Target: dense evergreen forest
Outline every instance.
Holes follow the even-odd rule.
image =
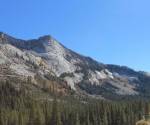
[[[13,87],[9,82],[5,82],[4,84],[0,84],[0,125],[134,125],[137,120],[141,119],[144,112],[145,105],[146,105],[144,101],[139,101],[133,100],[127,101],[117,101],[119,102],[110,101],[86,99],[82,100],[73,98],[74,97],[69,97],[63,98],[59,96],[53,96],[53,99],[49,99],[41,100],[36,99],[30,95],[23,89],[14,89],[14,85]]]

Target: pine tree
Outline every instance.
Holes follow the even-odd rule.
[[[56,97],[53,102],[52,111],[52,116],[50,121],[50,125],[62,125],[62,123],[60,113],[58,106],[58,101],[57,103]]]
[[[80,125],[80,122],[79,115],[80,114],[76,113],[75,125]]]
[[[108,125],[108,120],[106,110],[103,115],[103,125]]]
[[[86,125],[90,125],[90,118],[89,113],[88,111],[87,118]]]
[[[22,113],[19,113],[18,119],[19,125],[24,125],[25,124],[24,121],[24,117]]]

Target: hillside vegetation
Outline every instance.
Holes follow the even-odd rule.
[[[65,97],[65,98],[57,94],[52,96],[50,94],[51,98],[43,99],[39,98],[41,97],[40,93],[35,96],[34,94],[30,94],[29,91],[24,88],[17,89],[8,81],[4,82],[0,82],[0,125],[135,125],[135,122],[142,118],[143,112],[144,114],[145,101],[137,100],[132,100],[132,101],[129,99],[125,101],[117,101],[119,102],[102,100],[90,99],[80,99],[82,98],[75,99],[74,97],[70,96]]]

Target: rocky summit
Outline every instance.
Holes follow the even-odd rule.
[[[67,91],[72,91],[76,94],[85,96],[102,98],[105,99],[114,99],[122,97],[141,96],[147,98],[150,96],[149,88],[150,90],[150,77],[149,73],[139,71],[135,71],[125,66],[111,65],[104,64],[97,61],[89,57],[86,57],[75,52],[67,48],[56,40],[52,36],[48,35],[40,37],[37,39],[28,40],[24,40],[18,39],[1,32],[0,35],[0,79],[5,80],[10,79],[16,77],[16,79],[20,79],[23,81],[27,80],[31,82],[41,88],[46,86],[48,90],[51,84],[56,85],[59,92],[67,93]]]

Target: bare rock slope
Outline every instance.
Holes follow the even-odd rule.
[[[52,37],[48,35],[41,37],[37,39],[29,40],[20,40],[3,33],[0,33],[0,64],[1,70],[5,66],[10,69],[10,71],[14,73],[19,76],[26,78],[31,77],[33,81],[37,84],[34,76],[39,76],[43,79],[47,79],[47,76],[52,76],[62,80],[64,84],[65,83],[74,91],[77,93],[83,93],[88,95],[97,96],[101,96],[105,98],[109,98],[110,96],[114,97],[125,96],[149,96],[149,92],[150,76],[148,73],[135,71],[127,67],[114,65],[107,65],[96,61],[89,57],[83,56],[65,47],[60,43]],[[0,73],[0,75],[4,75],[1,71]]]

